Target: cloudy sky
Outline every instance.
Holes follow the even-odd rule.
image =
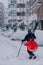
[[[8,4],[8,0],[0,0],[0,2],[3,2],[5,6],[6,8]]]

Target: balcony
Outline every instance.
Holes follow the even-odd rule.
[[[33,8],[36,9],[34,8],[39,8],[40,7],[42,2],[40,1],[42,0],[36,0],[33,4],[32,6],[31,4],[31,9]]]
[[[17,4],[17,8],[25,8],[25,4]]]

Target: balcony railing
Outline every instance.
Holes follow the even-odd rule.
[[[40,1],[42,0],[36,0],[31,7],[32,8],[30,9],[35,8],[33,9],[38,8],[40,7],[42,2]]]
[[[20,8],[25,8],[25,4],[17,4],[17,7]]]

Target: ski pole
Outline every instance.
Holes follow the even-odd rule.
[[[17,57],[18,57],[22,46],[22,42],[18,52]]]
[[[33,30],[33,32],[37,29],[38,23],[37,21]]]

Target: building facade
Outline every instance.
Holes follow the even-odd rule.
[[[4,22],[4,4],[0,2],[0,26],[3,26]]]
[[[22,22],[20,21],[28,19],[29,15],[29,5],[31,5],[27,3],[29,3],[29,0],[8,0],[8,18],[9,22],[12,21],[17,21]]]
[[[30,10],[30,2],[31,1],[27,0],[25,2],[25,17],[27,18],[25,18],[27,22],[29,22]]]
[[[4,10],[4,24],[8,24],[8,8],[5,7]]]
[[[23,20],[25,17],[25,0],[17,0],[17,19],[19,22]]]
[[[16,2],[17,4],[16,0],[8,0],[8,22],[14,23],[16,20],[17,13],[16,12],[17,6]]]
[[[28,19],[30,10],[29,11],[30,7],[30,3],[29,0],[17,0],[17,19],[18,21],[27,20]]]
[[[31,10],[30,11],[30,15],[34,14],[34,12],[37,16],[37,20],[41,21],[39,23],[41,24],[39,25],[41,30],[42,28],[43,30],[43,0],[30,0]]]

